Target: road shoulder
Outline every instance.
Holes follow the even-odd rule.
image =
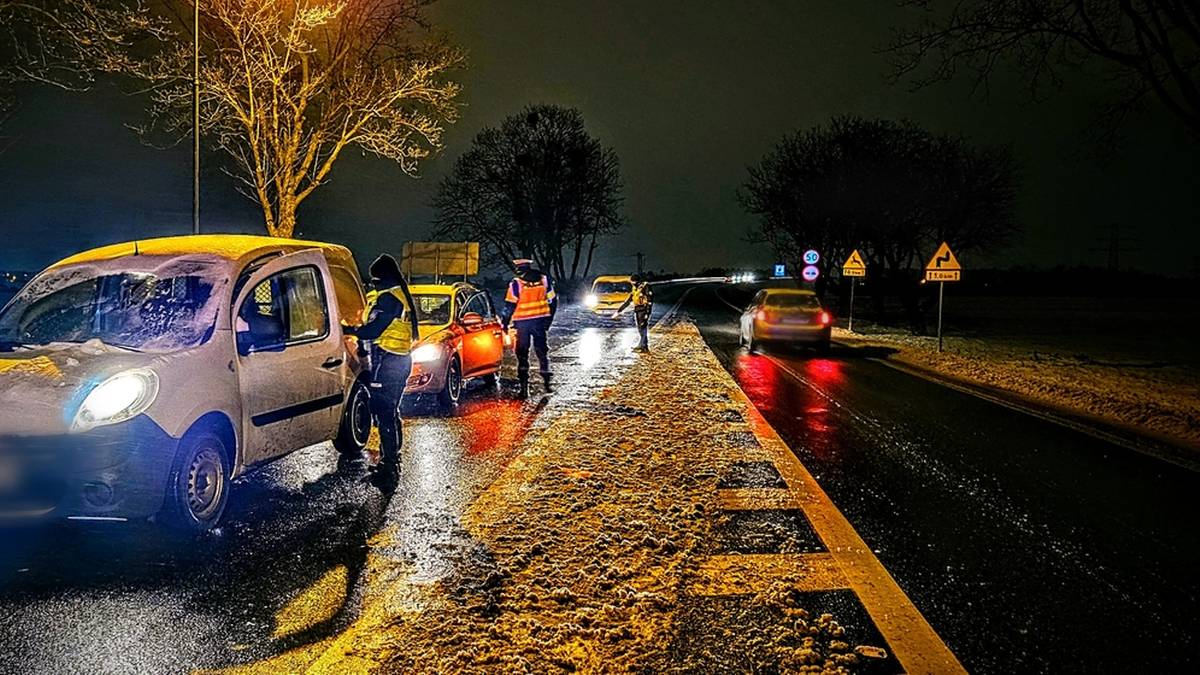
[[[1011,373],[1000,374],[1005,364],[953,353],[937,354],[922,348],[899,345],[876,336],[864,336],[837,328],[834,340],[847,349],[887,352],[872,360],[897,370],[1094,437],[1109,443],[1195,471],[1200,471],[1200,443],[1193,440],[1194,429],[1200,418],[1195,418],[1194,405],[1184,400],[1157,402],[1141,397],[1132,402],[1112,393],[1122,391],[1117,383],[1104,395],[1095,392],[1070,372],[1035,372],[1053,370],[1050,364],[1023,364]],[[1189,429],[1185,435],[1177,431],[1184,426]]]
[[[586,386],[551,397],[552,421],[527,438],[526,447],[467,509],[460,522],[448,525],[465,531],[470,544],[449,552],[452,564],[435,574],[416,561],[388,558],[389,531],[375,536],[360,615],[350,627],[304,659],[308,672],[556,670],[761,670],[855,672],[886,661],[909,672],[962,672],[960,664],[806,470],[724,370],[691,323],[668,319],[655,328],[650,355],[615,360]],[[271,661],[247,669],[271,670]]]

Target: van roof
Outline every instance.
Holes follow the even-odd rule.
[[[74,264],[107,261],[137,254],[158,256],[207,255],[237,261],[280,250],[300,250],[313,248],[334,251],[351,259],[349,250],[342,246],[328,243],[254,235],[232,234],[206,234],[144,239],[105,246],[81,252],[59,261],[50,267],[59,267]]]

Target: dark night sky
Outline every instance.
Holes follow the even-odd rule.
[[[352,155],[335,168],[332,180],[300,209],[301,235],[350,244],[362,259],[427,235],[430,212],[426,206],[439,181],[478,130],[533,101],[580,107],[593,133],[615,148],[622,161],[631,229],[605,244],[609,268],[629,267],[634,251],[646,251],[650,267],[691,271],[707,265],[767,265],[772,254],[741,240],[750,221],[734,199],[748,167],[786,132],[825,122],[833,114],[910,118],[933,130],[965,134],[978,142],[1011,143],[1027,178],[1020,213],[1027,234],[995,261],[1001,264],[1104,264],[1104,254],[1091,251],[1103,229],[1116,220],[1140,241],[1127,263],[1170,273],[1187,273],[1197,265],[1200,151],[1170,118],[1153,111],[1137,122],[1123,155],[1106,167],[1080,156],[1079,127],[1087,122],[1097,98],[1082,85],[1044,104],[1028,103],[1016,85],[994,87],[990,101],[970,101],[965,81],[914,93],[885,83],[886,57],[877,53],[893,25],[913,17],[887,3],[836,0],[724,2],[637,0],[517,1],[442,0],[434,9],[434,20],[471,53],[471,69],[461,75],[465,106],[460,122],[446,134],[446,152],[423,166],[421,179],[412,180],[384,161]],[[190,155],[186,148],[164,151],[146,148],[122,125],[139,121],[139,103],[105,86],[84,95],[41,89],[22,91],[22,106],[2,131],[10,145],[0,157],[0,230],[8,241],[0,251],[0,269],[33,269],[92,244],[188,231],[190,220]],[[258,213],[209,162],[204,187],[206,228],[222,231],[258,231]]]

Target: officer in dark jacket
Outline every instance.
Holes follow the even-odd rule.
[[[518,364],[519,395],[522,399],[528,396],[529,363],[529,352],[531,344],[537,356],[546,394],[551,392],[551,375],[548,353],[548,331],[557,309],[557,296],[551,279],[533,266],[533,260],[516,258],[513,262],[517,273],[507,289],[505,300],[505,311],[502,320],[503,327],[506,333],[511,323],[517,330],[516,353]]]
[[[368,268],[376,291],[370,295],[362,326],[345,328],[347,333],[357,336],[360,342],[371,341],[371,380],[370,385],[372,412],[379,427],[382,458],[374,479],[380,488],[388,492],[394,490],[398,482],[401,450],[403,440],[400,404],[411,370],[411,348],[418,335],[418,320],[411,295],[396,260],[385,253]]]

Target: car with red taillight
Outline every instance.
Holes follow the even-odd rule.
[[[759,291],[740,317],[739,341],[752,351],[766,343],[785,345],[812,346],[824,351],[829,349],[833,319],[832,314],[822,306],[818,297],[813,291],[783,288],[767,288]]]
[[[497,390],[504,345],[501,323],[490,297],[485,291],[465,282],[449,284],[415,284],[410,287],[418,318],[419,338],[412,351],[412,370],[405,389],[405,395],[434,394],[443,409],[451,410],[457,406],[465,384],[469,379],[480,378]]]

